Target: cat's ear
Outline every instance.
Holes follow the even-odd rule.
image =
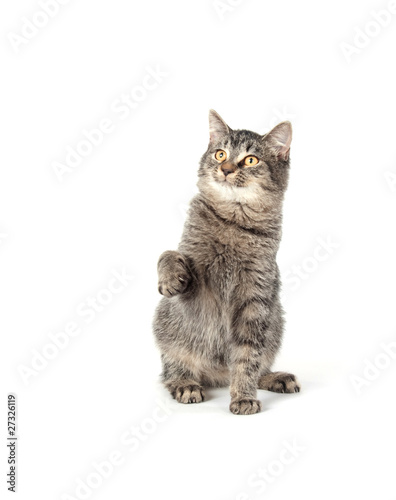
[[[209,121],[210,143],[218,140],[229,133],[231,129],[228,126],[218,113],[212,109],[209,112]]]
[[[292,127],[290,121],[286,121],[279,124],[275,127],[268,133],[264,135],[264,139],[268,145],[273,151],[277,157],[284,160],[288,160],[290,151],[290,147],[292,139]]]

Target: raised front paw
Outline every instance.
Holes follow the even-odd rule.
[[[159,274],[158,291],[166,297],[170,298],[185,292],[190,282],[191,277],[184,259],[178,252],[165,252],[160,259],[158,267]]]
[[[258,413],[261,411],[262,407],[261,402],[255,399],[248,399],[239,399],[231,401],[230,406],[230,411],[235,414],[244,415],[248,415]]]

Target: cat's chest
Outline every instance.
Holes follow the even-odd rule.
[[[241,264],[241,255],[234,246],[218,241],[214,240],[211,245],[205,267],[207,272],[207,276],[217,281],[227,282],[236,276],[240,272]]]
[[[184,253],[190,257],[197,275],[199,285],[210,289],[212,293],[222,301],[226,300],[241,281],[245,281],[245,274],[259,271],[265,267],[265,262],[269,254],[268,244],[264,236],[240,227],[235,224],[228,224],[213,220],[210,225],[204,220],[196,220],[185,233],[180,249]]]
[[[252,261],[249,256],[252,250],[252,243],[244,239],[239,235],[232,234],[230,235],[212,235],[211,239],[207,241],[205,255],[202,269],[205,281],[213,291],[217,292],[223,299],[227,297],[229,293],[239,282],[243,276],[247,263]]]

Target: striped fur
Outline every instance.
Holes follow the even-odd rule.
[[[282,203],[288,180],[291,125],[285,121],[263,137],[247,130],[231,130],[215,111],[210,111],[210,140],[208,148],[200,162],[198,186],[200,191],[191,202],[187,220],[178,250],[164,252],[158,261],[159,290],[163,297],[158,305],[153,322],[153,328],[163,363],[162,380],[176,400],[183,403],[195,403],[204,401],[204,387],[230,385],[231,399],[230,410],[236,414],[250,414],[260,412],[261,404],[257,399],[257,388],[283,392],[298,392],[300,387],[294,375],[281,372],[271,373],[270,369],[281,344],[284,320],[279,298],[280,280],[276,257],[281,237]],[[227,152],[227,172],[232,172],[225,176],[215,154],[219,149]],[[260,160],[256,166],[247,168],[243,163],[243,158],[250,154]]]

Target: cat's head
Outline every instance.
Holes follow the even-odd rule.
[[[202,157],[200,162],[198,186],[203,193],[222,201],[233,201],[243,203],[247,203],[265,199],[270,203],[283,198],[283,194],[287,187],[289,167],[289,155],[292,136],[292,128],[290,122],[286,121],[279,124],[267,134],[262,135],[246,130],[232,130],[214,110],[210,110],[209,116],[210,141],[207,150]]]

